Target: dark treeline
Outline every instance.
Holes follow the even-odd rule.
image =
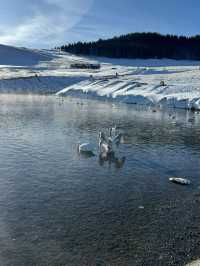
[[[112,58],[141,58],[145,59],[150,58],[159,58],[182,59],[187,59],[200,60],[200,37],[199,35],[192,37],[179,36],[171,35],[163,35],[156,33],[132,33],[130,34],[124,35],[105,40],[100,39],[94,42],[79,42],[71,44],[64,45],[58,48],[64,51],[76,54],[111,57]]]

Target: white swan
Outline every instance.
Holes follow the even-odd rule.
[[[103,153],[108,154],[113,152],[113,145],[119,145],[122,137],[122,135],[121,133],[117,135],[116,134],[116,126],[109,129],[109,136],[107,139],[106,136],[103,132],[99,132],[99,144],[100,152]]]
[[[109,140],[108,143],[104,142],[101,142],[100,145],[100,152],[103,153],[108,154],[112,152],[113,151],[112,148],[112,142],[111,144]]]
[[[119,145],[122,137],[122,134],[121,133],[113,137],[109,137],[110,142],[111,140],[112,145]]]
[[[83,153],[93,155],[95,155],[95,146],[93,144],[89,143],[79,143],[78,146],[78,151],[79,153]]]
[[[104,133],[102,132],[100,132],[99,135],[99,143],[100,153],[102,153],[107,154],[112,152],[112,143],[110,139],[107,140]]]
[[[118,135],[116,130],[117,130],[116,124],[115,126],[109,129],[109,131],[110,135],[108,139],[109,139],[113,146],[114,145],[119,145],[122,137],[122,134],[121,133],[119,134]]]
[[[113,137],[111,136],[116,135],[117,126],[115,124],[115,126],[109,129],[110,137]]]
[[[100,131],[99,134],[99,147],[100,147],[102,143],[107,141],[106,138],[105,133]]]
[[[109,135],[110,133],[109,139],[112,143],[112,145],[119,145],[122,137],[122,134],[121,133],[117,134],[117,127],[115,124],[115,126],[109,129]]]

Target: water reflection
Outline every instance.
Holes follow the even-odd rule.
[[[123,168],[124,165],[126,160],[126,157],[124,156],[120,158],[119,158],[115,156],[115,152],[110,152],[112,153],[101,153],[99,156],[99,164],[100,166],[104,166],[107,163],[110,168],[112,164],[113,166],[114,164],[114,167],[118,169]]]

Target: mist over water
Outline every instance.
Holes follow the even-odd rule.
[[[193,226],[199,218],[199,210],[192,214],[184,211],[192,209],[193,201],[200,185],[199,173],[200,169],[200,114],[180,110],[165,110],[154,112],[148,108],[68,98],[64,100],[49,96],[39,96],[1,95],[0,102],[0,242],[0,265],[116,265],[148,265],[149,260],[156,265],[178,265],[194,257],[198,250],[187,250],[191,245],[190,241],[183,247],[181,238],[185,233],[185,226]],[[125,137],[124,141],[115,152],[117,158],[126,158],[121,168],[108,161],[100,161],[98,156],[85,158],[77,153],[77,142],[92,142],[98,147],[98,134],[100,130],[108,133],[108,129],[116,124]],[[170,176],[187,177],[192,181],[192,186],[182,187],[172,184],[168,180]],[[180,249],[189,254],[187,258],[177,255]],[[166,259],[158,264],[161,255]],[[166,264],[174,261],[176,257],[176,264]]]

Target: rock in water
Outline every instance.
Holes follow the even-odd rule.
[[[145,207],[144,206],[140,206],[137,208],[141,209],[145,209]]]
[[[194,261],[184,266],[200,266],[200,260],[195,260],[197,261]]]
[[[170,181],[177,184],[184,185],[190,185],[191,184],[190,180],[184,178],[172,177],[168,179],[170,180],[168,181]]]

